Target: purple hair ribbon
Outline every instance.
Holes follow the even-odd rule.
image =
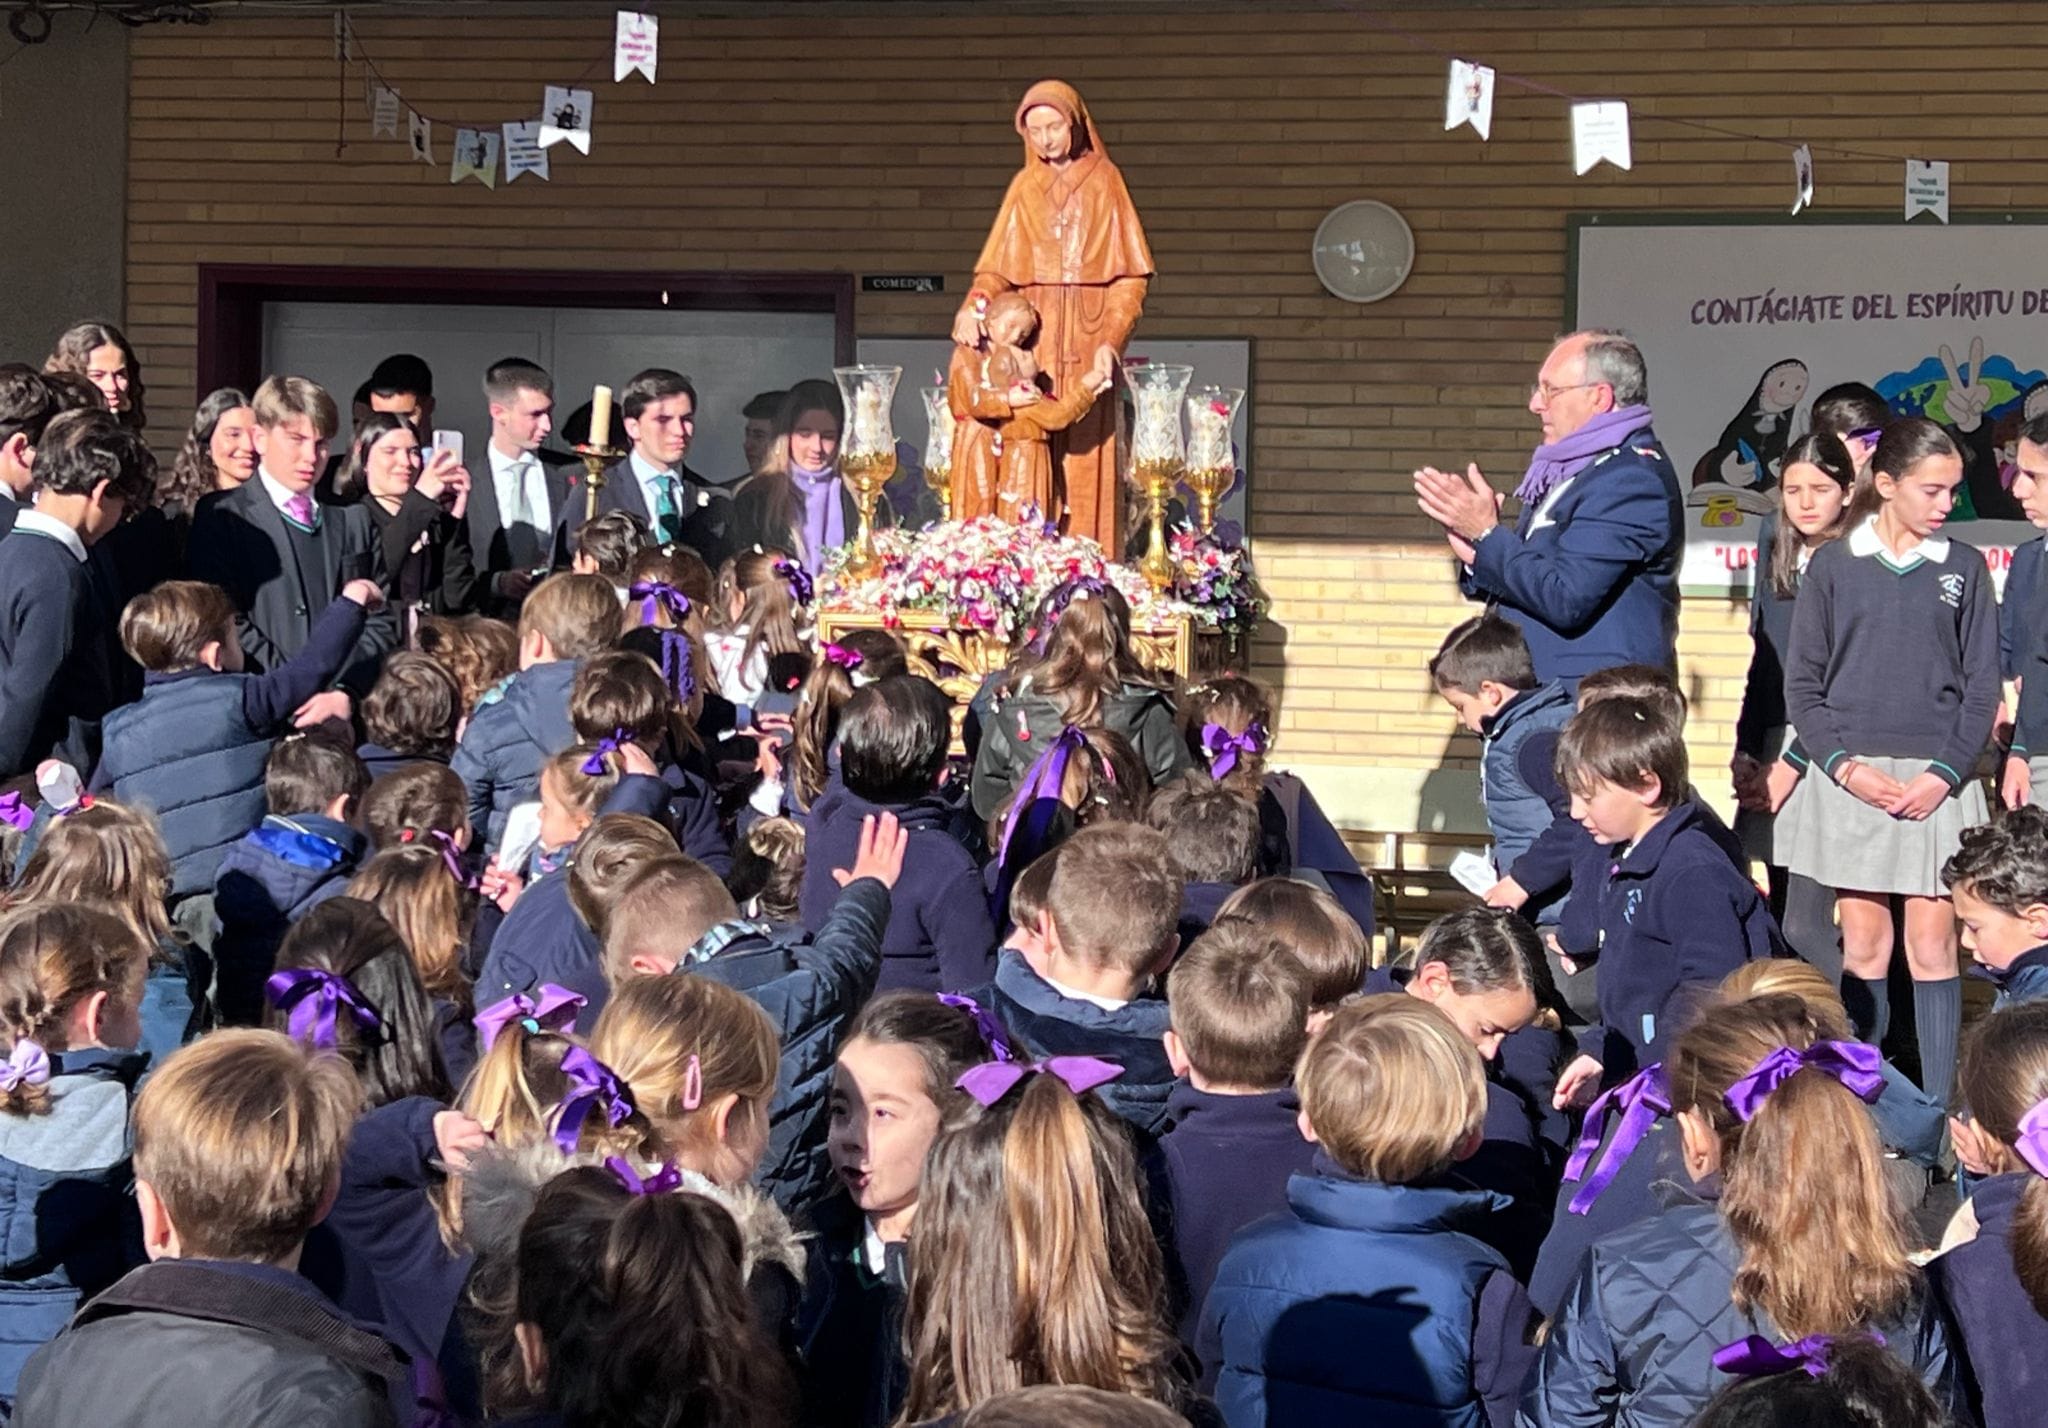
[[[998,864],[1004,862],[1014,834],[1029,806],[1043,799],[1059,800],[1069,762],[1086,743],[1085,733],[1077,726],[1069,725],[1063,727],[1056,739],[1032,762],[1018,787],[1005,820],[998,851]]]
[[[1713,1365],[1722,1372],[1741,1377],[1762,1377],[1799,1370],[1814,1378],[1823,1377],[1828,1370],[1834,1346],[1842,1340],[1835,1335],[1815,1334],[1784,1345],[1773,1345],[1765,1336],[1753,1334],[1717,1349],[1712,1356]],[[1869,1330],[1866,1336],[1882,1347],[1885,1342],[1883,1335]]]
[[[961,1009],[969,1015],[978,1033],[997,1062],[1010,1062],[1015,1060],[1015,1055],[1005,1036],[1000,1024],[990,1012],[971,997],[942,992],[937,999],[941,1004]]]
[[[2018,1136],[2014,1145],[2016,1153],[2038,1175],[2048,1178],[2048,1099],[2032,1106],[2018,1121]]]
[[[0,1091],[12,1092],[24,1085],[35,1086],[47,1085],[52,1076],[52,1063],[46,1050],[37,1041],[25,1037],[17,1039],[4,1060],[0,1060]]]
[[[531,1034],[546,1032],[562,1033],[573,1027],[577,1015],[588,1003],[584,996],[553,983],[542,983],[530,994],[517,993],[496,1002],[477,1013],[473,1019],[483,1050],[487,1053],[507,1026],[515,1022],[524,1023]]]
[[[956,1080],[955,1085],[984,1107],[993,1107],[1030,1074],[1053,1075],[1078,1096],[1121,1076],[1124,1068],[1115,1062],[1089,1056],[1056,1056],[1037,1063],[997,1060],[970,1068]]]
[[[1094,576],[1075,576],[1055,587],[1047,596],[1043,610],[1041,626],[1032,638],[1031,647],[1035,653],[1043,655],[1053,629],[1061,615],[1076,599],[1103,598],[1108,588],[1103,580]]]
[[[1213,779],[1220,780],[1231,774],[1243,757],[1263,754],[1267,747],[1267,731],[1261,722],[1253,719],[1241,733],[1233,734],[1223,726],[1212,722],[1202,725],[1201,742]]]
[[[670,1193],[680,1189],[683,1183],[680,1170],[672,1164],[664,1162],[659,1168],[643,1178],[624,1157],[610,1156],[603,1161],[604,1166],[629,1194],[637,1197]]]
[[[32,826],[35,816],[34,810],[24,800],[19,792],[10,792],[0,796],[0,823],[19,831],[25,832]]]
[[[344,1006],[359,1026],[367,1030],[381,1026],[381,1019],[347,979],[321,968],[300,968],[276,971],[266,980],[266,994],[272,1005],[288,1013],[288,1032],[294,1039],[307,1040],[315,1047],[332,1050],[337,1044],[337,1019]]]
[[[1740,1121],[1747,1123],[1755,1117],[1771,1092],[1802,1070],[1813,1069],[1834,1078],[1862,1100],[1874,1103],[1884,1086],[1881,1053],[1874,1047],[1855,1041],[1818,1041],[1802,1051],[1783,1046],[1773,1050],[1725,1093],[1724,1100]]]
[[[811,576],[800,563],[785,559],[776,562],[773,568],[774,574],[786,582],[792,599],[799,605],[810,605],[816,590]]]
[[[661,654],[661,670],[665,681],[674,693],[678,706],[687,706],[696,693],[696,683],[693,665],[693,652],[688,636],[676,629],[662,629],[658,635]]]
[[[575,1153],[584,1125],[593,1111],[601,1109],[609,1125],[617,1127],[633,1114],[635,1106],[629,1089],[613,1071],[584,1048],[576,1045],[564,1055],[561,1066],[570,1088],[561,1103],[554,1132],[554,1141],[565,1154]]]
[[[865,661],[861,653],[857,650],[835,643],[828,642],[822,648],[821,653],[827,661],[840,667],[851,673],[861,667]]]
[[[634,582],[628,589],[629,597],[642,600],[639,617],[641,625],[652,625],[659,617],[665,609],[671,620],[680,623],[688,614],[692,607],[688,598],[679,588],[665,581],[647,580]]]
[[[1568,1203],[1568,1212],[1584,1216],[1618,1174],[1620,1169],[1649,1131],[1657,1118],[1673,1111],[1662,1063],[1654,1063],[1602,1094],[1587,1109],[1580,1138],[1566,1164],[1562,1178],[1569,1182],[1585,1181]],[[1599,1148],[1608,1113],[1618,1109],[1621,1117],[1612,1143],[1589,1178],[1585,1174]]]
[[[444,830],[436,828],[428,830],[428,838],[437,845],[442,861],[459,887],[468,890],[475,890],[479,885],[479,877],[465,867],[462,850],[458,846],[454,835]]]
[[[581,764],[581,770],[585,775],[598,776],[607,773],[606,755],[617,755],[629,738],[627,731],[621,728],[614,730],[612,734],[598,740],[592,753]]]

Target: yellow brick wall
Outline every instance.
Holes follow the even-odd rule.
[[[1525,386],[1564,315],[1567,214],[1620,209],[1783,211],[1790,184],[1786,149],[1659,124],[1673,115],[1814,143],[1823,209],[1898,210],[1901,165],[1827,153],[1826,144],[1952,159],[1957,208],[2037,207],[2048,170],[2048,14],[2037,3],[1601,6],[1578,11],[1419,10],[1387,18],[1428,41],[1560,90],[1634,101],[1635,171],[1572,177],[1565,105],[1502,83],[1491,143],[1440,128],[1444,65],[1341,11],[1249,2],[1238,7],[1044,13],[1010,4],[943,16],[846,5],[829,17],[667,18],[659,86],[598,76],[593,153],[554,149],[553,182],[498,190],[446,183],[447,128],[435,135],[443,166],[410,164],[401,141],[371,139],[355,66],[344,82],[347,150],[335,157],[338,90],[329,19],[235,18],[137,31],[132,64],[127,320],[146,366],[163,439],[192,388],[199,261],[644,269],[747,268],[947,272],[946,296],[861,296],[862,334],[942,333],[1020,148],[1007,127],[1014,99],[1032,79],[1058,73],[1083,89],[1144,216],[1160,272],[1141,331],[1164,337],[1249,337],[1254,345],[1253,530],[1274,600],[1274,628],[1253,663],[1285,692],[1280,747],[1348,824],[1385,829],[1473,823],[1472,752],[1427,691],[1421,662],[1461,610],[1443,554],[1407,494],[1412,467],[1474,460],[1507,485],[1533,442]],[[608,59],[609,15],[572,20],[395,18],[364,11],[356,20],[361,47],[416,106],[439,119],[492,123],[534,113],[540,87]],[[1358,308],[1325,295],[1307,263],[1309,237],[1328,208],[1361,195],[1393,201],[1416,230],[1416,271],[1395,298]],[[1719,792],[1748,640],[1727,602],[1692,602],[1681,635],[1699,784]]]

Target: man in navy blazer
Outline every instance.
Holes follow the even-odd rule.
[[[582,494],[575,461],[541,449],[553,430],[554,394],[552,377],[544,368],[523,358],[509,357],[490,366],[482,383],[492,423],[482,461],[470,461],[474,478],[466,516],[475,563],[487,586],[486,609],[496,614],[512,614],[538,577],[534,574],[567,561],[554,539],[556,528]]]
[[[1516,493],[1523,506],[1512,529],[1499,520],[1500,498],[1473,464],[1462,475],[1425,468],[1414,475],[1420,509],[1440,525],[1465,571],[1460,584],[1468,597],[1485,599],[1523,630],[1540,681],[1560,680],[1573,690],[1584,674],[1633,662],[1674,669],[1679,604],[1678,573],[1683,553],[1682,499],[1675,472],[1653,433],[1643,358],[1634,341],[1616,331],[1588,330],[1562,338],[1543,364],[1528,407],[1542,422],[1543,442]]]
[[[308,641],[314,619],[350,580],[366,578],[386,584],[379,539],[363,506],[320,506],[312,495],[338,422],[332,396],[304,377],[267,378],[254,397],[258,473],[242,486],[203,505],[194,522],[188,556],[191,577],[221,586],[235,603],[240,640],[251,672],[274,670],[297,653]],[[349,715],[352,703],[370,690],[385,654],[398,643],[399,630],[387,604],[372,612],[332,691],[318,695],[301,711],[300,724]]]
[[[684,460],[693,438],[696,416],[696,392],[689,378],[668,369],[650,368],[632,377],[619,396],[624,432],[631,449],[626,458],[607,468],[595,513],[625,510],[641,518],[659,545],[678,543],[694,548],[714,570],[729,553],[731,506],[727,497],[686,467]],[[580,487],[560,531],[565,549],[570,546],[566,538],[584,522],[583,494]]]

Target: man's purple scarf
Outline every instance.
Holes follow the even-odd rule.
[[[1619,446],[1626,437],[1652,423],[1652,411],[1645,403],[1615,409],[1593,418],[1578,430],[1558,440],[1538,447],[1525,475],[1513,494],[1526,506],[1536,505],[1557,486],[1587,468],[1597,457]]]

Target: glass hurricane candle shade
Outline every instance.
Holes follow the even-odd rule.
[[[872,539],[873,517],[880,495],[897,468],[892,415],[893,399],[902,371],[901,367],[859,365],[832,369],[841,394],[845,419],[839,455],[840,474],[857,501],[858,527],[847,569],[863,579],[879,571],[880,561]]]
[[[1232,435],[1236,415],[1246,394],[1243,389],[1206,386],[1188,396],[1186,403],[1188,433],[1184,482],[1197,499],[1197,529],[1206,535],[1214,526],[1216,506],[1235,481],[1236,467]]]
[[[955,430],[955,419],[950,406],[947,389],[943,386],[921,388],[928,422],[928,432],[924,453],[924,478],[926,486],[936,495],[940,503],[942,519],[950,520],[953,516],[951,493],[952,457]]]
[[[1132,390],[1133,414],[1130,438],[1133,479],[1148,499],[1150,531],[1147,549],[1139,566],[1153,589],[1163,591],[1171,587],[1174,571],[1165,536],[1166,503],[1185,472],[1187,453],[1182,424],[1182,405],[1194,368],[1181,364],[1146,363],[1125,369]]]

